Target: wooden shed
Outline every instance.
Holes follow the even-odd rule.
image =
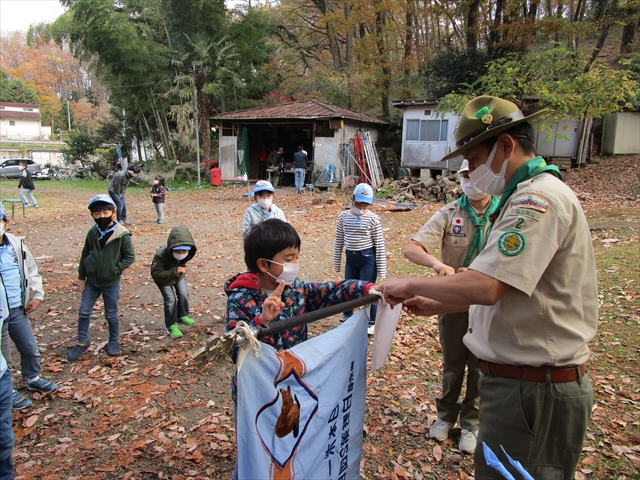
[[[342,146],[349,143],[356,133],[368,132],[374,144],[378,140],[381,126],[386,123],[378,118],[331,105],[315,100],[304,100],[293,102],[219,114],[210,119],[219,136],[219,165],[223,180],[230,180],[243,173],[246,166],[248,178],[253,179],[265,178],[265,159],[270,152],[282,147],[284,151],[285,162],[289,162],[300,144],[306,151],[313,169],[317,171],[330,164],[338,168],[342,159],[343,151]]]

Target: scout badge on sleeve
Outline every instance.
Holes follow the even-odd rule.
[[[520,254],[524,250],[525,246],[525,238],[521,233],[513,231],[505,233],[499,237],[498,242],[500,251],[504,254],[508,256],[515,256]]]

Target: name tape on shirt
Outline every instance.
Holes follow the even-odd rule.
[[[538,194],[532,194],[528,193],[519,195],[512,199],[511,204],[511,208],[517,208],[536,211],[542,213],[546,213],[550,208],[550,202],[544,197]]]

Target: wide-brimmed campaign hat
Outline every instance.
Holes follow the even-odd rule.
[[[549,111],[544,109],[527,116],[513,102],[492,96],[480,96],[468,102],[462,113],[455,133],[456,149],[443,157],[441,161],[453,158],[460,155],[465,151],[490,138],[498,135],[523,122],[529,122]]]

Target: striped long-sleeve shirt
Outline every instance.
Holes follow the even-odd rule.
[[[343,250],[358,251],[370,248],[375,248],[377,274],[381,278],[385,278],[386,274],[386,250],[379,217],[375,214],[369,211],[359,217],[355,215],[348,210],[340,213],[338,217],[334,247],[334,271],[341,271],[341,260]]]

